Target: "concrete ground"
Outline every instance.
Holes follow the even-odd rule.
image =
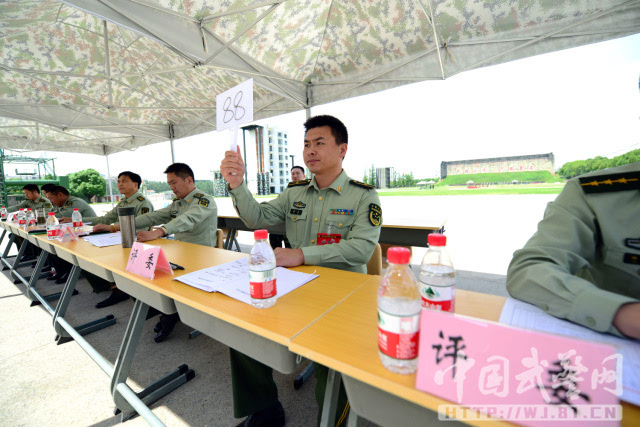
[[[40,306],[31,307],[22,284],[15,285],[6,270],[0,277],[0,406],[0,425],[23,426],[59,425],[106,426],[118,424],[121,417],[113,415],[113,403],[109,390],[110,379],[74,341],[57,346],[51,316]],[[189,339],[190,327],[180,323],[166,342],[155,344],[153,329],[157,317],[146,322],[128,383],[136,391],[184,363],[196,372],[195,378],[152,405],[153,412],[167,425],[234,426],[240,421],[233,417],[228,348],[204,335]],[[113,364],[133,306],[132,300],[101,310],[93,308],[96,303],[107,297],[107,293],[95,294],[83,277],[76,286],[80,294],[73,297],[65,318],[74,326],[112,313],[118,321],[115,325],[86,336],[87,341]],[[287,426],[314,426],[317,414],[314,392],[315,379],[311,379],[298,390],[294,390],[293,383],[296,374],[286,375],[273,372],[286,413]],[[458,270],[457,287],[505,296],[505,276]],[[38,292],[45,294],[61,291],[62,287],[42,279],[37,284]],[[140,416],[127,421],[128,426],[147,425]],[[25,266],[20,271],[26,276],[31,269]],[[308,364],[303,360],[300,370]]]

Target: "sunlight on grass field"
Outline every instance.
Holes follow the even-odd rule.
[[[544,184],[514,185],[494,185],[485,187],[471,188],[464,186],[445,186],[434,189],[428,190],[417,188],[395,189],[386,189],[378,190],[379,196],[437,196],[446,195],[450,196],[497,195],[532,194],[559,194],[564,186],[563,182],[550,184],[546,183]]]

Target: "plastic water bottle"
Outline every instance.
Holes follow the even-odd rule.
[[[1,219],[6,220],[7,216],[7,210],[5,206],[2,206],[0,210],[0,215]]]
[[[49,212],[48,215],[46,223],[47,236],[48,240],[52,240],[56,239],[58,230],[57,229],[58,221],[56,217],[54,212]]]
[[[423,309],[433,309],[453,313],[455,306],[455,270],[451,259],[446,249],[446,236],[439,234],[433,233],[428,236],[429,248],[423,259],[420,272],[420,290]]]
[[[268,230],[255,230],[254,235],[255,243],[251,251],[249,260],[250,290],[252,305],[257,308],[268,308],[274,305],[277,299],[276,274],[276,264],[275,255],[268,241]]]
[[[378,304],[378,340],[379,356],[382,363],[387,369],[395,373],[408,374],[415,372],[417,368],[419,337],[419,323],[421,308],[420,297],[416,279],[409,266],[411,253],[408,248],[393,247],[388,250],[387,254],[389,265],[381,281],[377,298]]]
[[[35,216],[33,211],[31,210],[33,209],[28,208],[26,212],[26,225],[25,229],[31,226],[36,224]]]
[[[72,221],[74,230],[77,230],[83,226],[82,217],[81,213],[80,213],[78,208],[74,208],[73,210],[72,217]]]
[[[24,228],[26,224],[26,214],[24,209],[20,209],[17,215],[18,226],[22,228]]]

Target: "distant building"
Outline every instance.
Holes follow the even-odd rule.
[[[228,197],[229,195],[227,188],[227,183],[219,170],[213,171],[214,178],[213,181],[213,197]]]
[[[244,153],[248,184],[250,191],[259,194],[281,193],[286,187],[290,179],[290,159],[288,151],[288,132],[275,127],[251,125],[243,128],[246,153]]]
[[[391,188],[391,184],[395,179],[395,173],[393,167],[385,167],[381,168],[376,168],[376,188],[382,189],[387,188]]]
[[[472,174],[483,173],[518,172],[546,170],[554,174],[555,169],[555,162],[553,153],[544,154],[504,157],[451,161],[445,161],[441,162],[441,178],[443,179],[450,175]]]

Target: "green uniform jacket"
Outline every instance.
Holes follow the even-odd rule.
[[[73,196],[69,196],[69,197],[62,207],[59,207],[55,217],[61,218],[62,217],[71,217],[73,212],[73,208],[78,208],[80,213],[83,218],[83,223],[85,217],[95,217],[96,215],[95,211],[90,206],[87,202],[80,198]]]
[[[284,222],[286,226],[286,235],[293,249],[302,248],[306,265],[315,265],[339,269],[366,273],[366,264],[369,260],[378,241],[381,229],[382,219],[379,196],[373,187],[351,180],[344,170],[329,187],[319,190],[315,179],[293,182],[274,200],[259,204],[253,197],[244,182],[234,190],[229,191],[238,214],[247,226],[254,229],[265,228]],[[331,223],[331,234],[339,234],[343,237],[339,243],[317,246],[317,233],[326,233]]]
[[[38,199],[34,201],[27,199],[20,203],[14,206],[7,208],[7,212],[10,213],[17,211],[20,209],[26,209],[31,208],[32,210],[43,207],[47,210],[52,210],[53,206],[49,200],[45,196],[40,195]]]
[[[217,206],[212,196],[208,195],[196,188],[183,199],[174,199],[171,205],[157,211],[136,217],[136,228],[145,228],[163,224],[169,234],[175,234],[176,240],[191,243],[214,247],[216,246],[217,217]]]
[[[136,216],[155,211],[152,203],[139,192],[136,192],[130,197],[120,201],[111,211],[100,217],[91,217],[83,218],[83,222],[90,222],[94,225],[100,223],[108,225],[119,223],[118,207],[134,207]],[[138,227],[136,223],[137,229]]]
[[[522,249],[515,252],[508,270],[507,289],[512,296],[536,305],[554,316],[567,319],[595,330],[621,335],[612,324],[613,317],[622,304],[640,300],[640,162],[623,166],[583,175],[569,181],[557,199],[549,204],[536,232]],[[629,242],[625,239],[635,239],[635,245]]]

